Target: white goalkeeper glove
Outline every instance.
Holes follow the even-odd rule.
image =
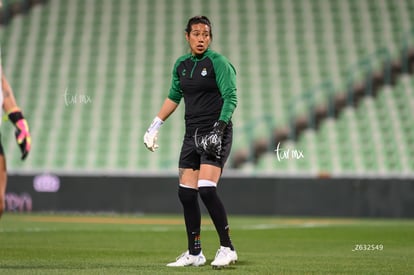
[[[144,143],[147,148],[151,151],[153,152],[159,147],[157,143],[158,133],[159,128],[161,127],[164,122],[164,121],[159,118],[160,117],[155,117],[153,121],[146,132],[144,136]]]

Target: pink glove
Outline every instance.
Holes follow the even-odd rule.
[[[21,158],[23,161],[27,156],[28,154],[31,149],[31,138],[27,121],[25,120],[21,111],[16,111],[9,114],[9,118],[16,128],[15,135],[17,143],[19,146],[22,153]]]
[[[31,138],[27,121],[24,119],[19,119],[21,120],[17,121],[15,125],[17,129],[16,130],[15,134],[16,138],[16,140],[21,150],[22,154],[21,159],[24,160],[27,156],[29,152],[31,149]]]

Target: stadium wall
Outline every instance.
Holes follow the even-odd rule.
[[[241,178],[223,177],[219,186],[220,193],[229,214],[254,215],[307,216],[376,217],[414,217],[414,181],[410,179],[317,179],[287,178]],[[47,174],[34,176],[10,176],[6,192],[6,211],[58,211],[137,213],[181,213],[181,208],[177,196],[177,179],[173,177],[119,177],[97,176],[59,176]]]

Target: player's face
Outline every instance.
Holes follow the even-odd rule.
[[[191,29],[190,34],[186,33],[186,38],[189,44],[192,53],[197,55],[200,54],[204,53],[207,49],[209,45],[211,40],[210,33],[210,29],[208,25],[202,23],[191,25]]]

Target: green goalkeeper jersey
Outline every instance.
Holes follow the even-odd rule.
[[[222,120],[229,124],[234,111],[237,105],[236,84],[236,72],[232,64],[222,55],[209,49],[200,56],[187,54],[177,59],[172,72],[172,82],[168,98],[179,104],[182,98],[184,98],[185,106],[185,119],[187,131],[197,128],[208,131],[217,120]]]

